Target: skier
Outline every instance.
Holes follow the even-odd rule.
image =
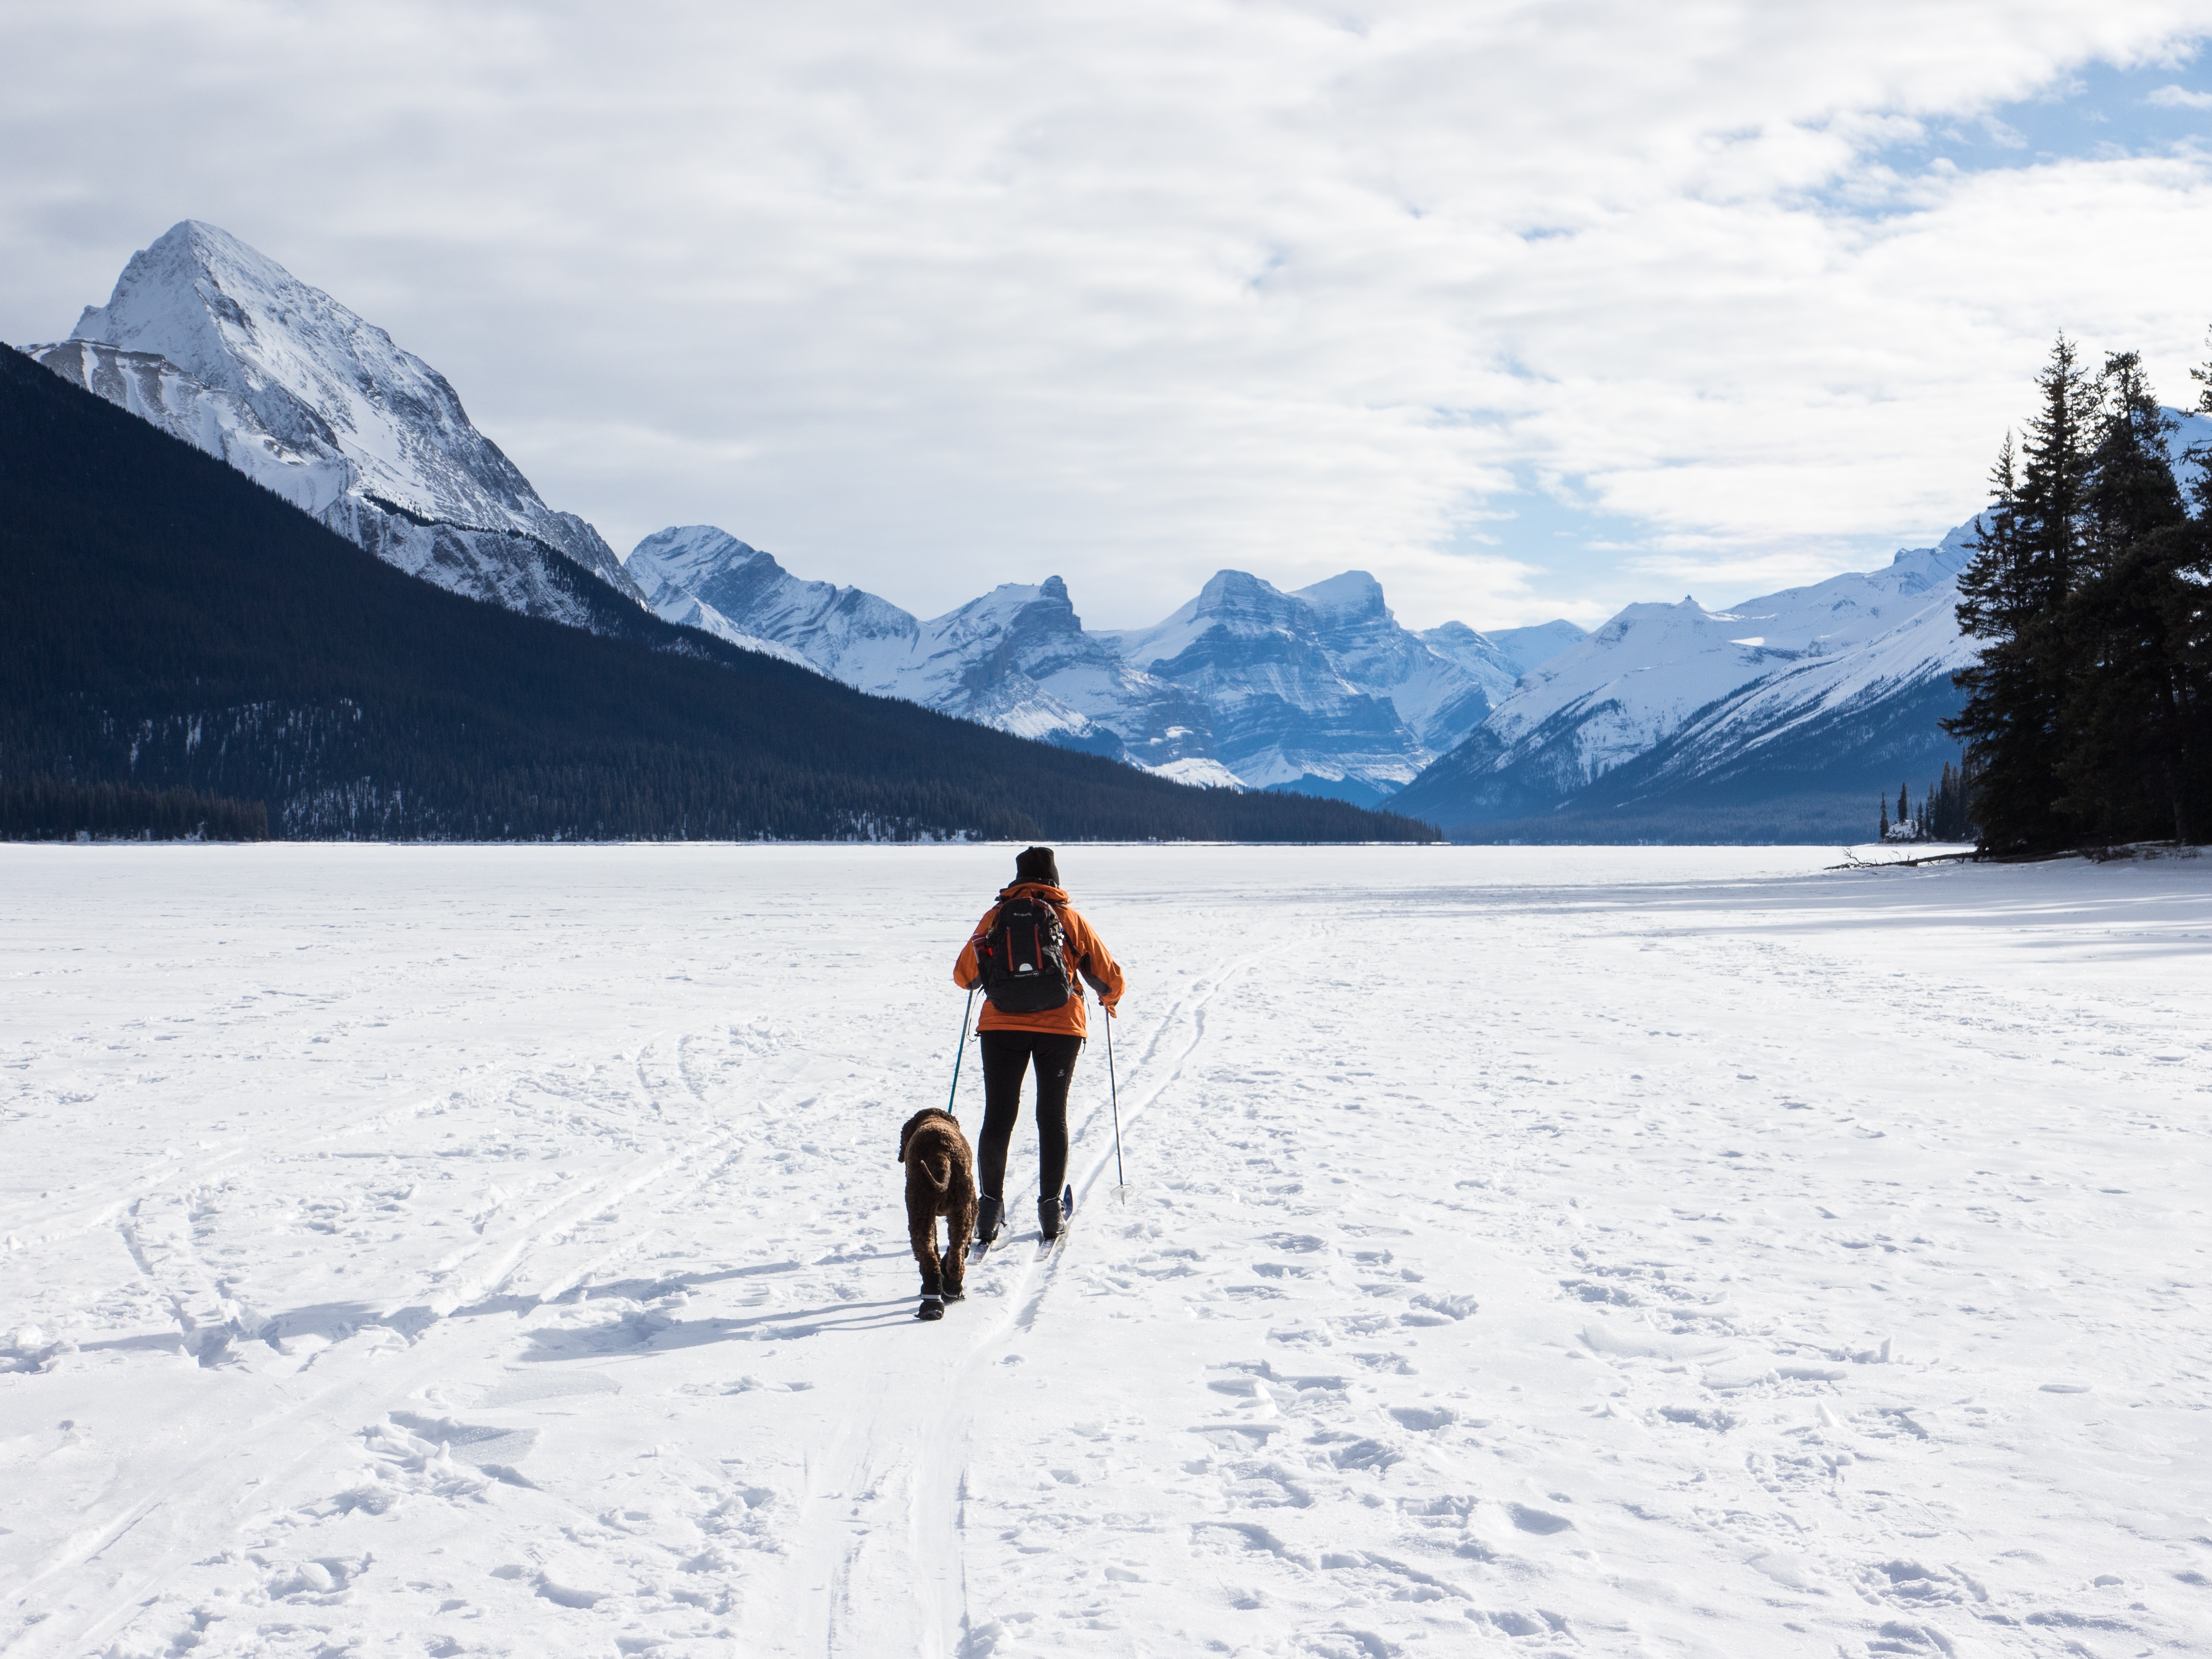
[[[1009,1143],[1018,1116],[1024,1074],[1034,1062],[1041,1160],[1039,1218],[1042,1237],[1056,1239],[1065,1217],[1063,1194],[1068,1147],[1066,1107],[1072,1075],[1088,1030],[1079,975],[1097,993],[1108,1016],[1113,1018],[1124,988],[1122,972],[1103,941],[1074,908],[1061,886],[1053,848],[1033,846],[1017,854],[1015,880],[983,916],[957,960],[953,977],[963,989],[981,984],[988,1000],[978,1024],[986,1097],[985,1120],[977,1142],[979,1201],[975,1237],[981,1245],[994,1240],[1003,1223],[1003,1183]]]

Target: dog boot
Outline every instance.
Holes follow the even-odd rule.
[[[1041,1237],[1047,1241],[1056,1239],[1060,1231],[1063,1218],[1062,1200],[1058,1197],[1041,1197],[1038,1202],[1038,1208]]]
[[[941,1276],[936,1273],[923,1275],[921,1297],[915,1316],[923,1321],[942,1320],[945,1312]]]
[[[974,1238],[977,1244],[987,1247],[995,1242],[1003,1224],[1003,1205],[1001,1200],[990,1194],[980,1194]]]

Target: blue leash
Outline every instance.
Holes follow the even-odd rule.
[[[964,1048],[969,1016],[975,991],[970,987],[963,1009],[962,1027],[959,1041],[956,1049],[956,1062],[951,1087],[948,1098],[947,1113],[957,1118],[953,1104],[957,1095],[957,1083],[962,1060],[964,1057]]]

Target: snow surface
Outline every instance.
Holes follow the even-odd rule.
[[[1077,1077],[1073,1240],[1038,1263],[1023,1224],[940,1326],[915,1323],[894,1139],[908,1113],[945,1098],[961,1006],[949,958],[1009,864],[1007,848],[0,848],[0,965],[7,992],[0,1176],[0,1645],[11,1654],[1023,1655],[2142,1655],[2212,1648],[2212,1482],[2204,1314],[2212,860],[1823,872],[1830,849],[1066,848],[1062,872],[1131,976],[1115,1042],[1132,1200],[1117,1206],[1103,1054],[1094,1043]],[[1027,1217],[1035,1136],[1024,1122],[1010,1179]],[[972,1129],[981,1087],[970,1050],[959,1098]]]

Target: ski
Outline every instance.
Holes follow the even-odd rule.
[[[1074,1211],[1073,1189],[1071,1184],[1064,1188],[1060,1200],[1061,1221],[1058,1231],[1050,1239],[1039,1235],[1036,1258],[1040,1261],[1055,1254],[1067,1236]]]
[[[981,1261],[988,1252],[998,1231],[1003,1231],[1005,1218],[1002,1210],[998,1214],[998,1227],[991,1237],[987,1237],[982,1230],[982,1222],[997,1201],[986,1196],[980,1200],[976,1230],[969,1248],[969,1260],[971,1263]]]
[[[1061,1197],[1062,1218],[1060,1231],[1052,1238],[1044,1238],[1040,1232],[1036,1243],[1036,1256],[1039,1261],[1054,1253],[1060,1243],[1066,1238],[1074,1210],[1074,1200],[1072,1183],[1064,1187]],[[990,1243],[979,1237],[969,1244],[968,1261],[971,1263],[981,1261],[991,1249]]]

